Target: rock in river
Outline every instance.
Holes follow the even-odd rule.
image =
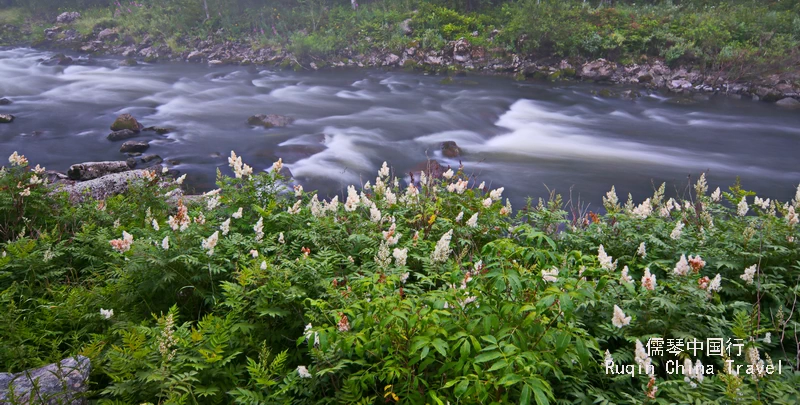
[[[149,143],[141,141],[127,141],[120,146],[120,152],[125,153],[140,153],[146,151],[149,147]]]
[[[122,172],[130,170],[129,165],[124,161],[103,161],[101,162],[88,162],[71,165],[67,173],[68,177],[73,180],[85,181],[101,177],[109,174]]]
[[[124,129],[122,130],[114,131],[107,136],[107,139],[111,141],[118,141],[127,139],[132,138],[138,136],[138,131],[134,131],[129,129]]]
[[[0,123],[11,123],[15,118],[15,116],[8,114],[0,114]]]
[[[286,116],[271,114],[260,114],[252,116],[248,119],[248,124],[255,126],[262,126],[266,128],[279,127],[283,127],[287,126],[292,123],[294,119]]]
[[[136,132],[140,131],[143,127],[134,117],[129,114],[123,114],[118,116],[110,128],[113,131],[118,131],[128,129]]]
[[[0,98],[0,105],[8,105],[12,104],[12,101],[10,99],[6,98]]]
[[[142,131],[151,131],[155,132],[160,135],[164,135],[168,133],[172,132],[172,129],[163,127],[153,126],[152,126],[142,129]]]
[[[776,102],[776,105],[787,108],[800,108],[800,101],[791,97],[788,97],[781,99]]]
[[[461,156],[461,150],[458,146],[455,141],[444,141],[441,148],[443,156],[450,158],[455,158]]]
[[[89,386],[88,381],[91,369],[91,363],[88,358],[80,355],[36,369],[28,370],[16,374],[6,373],[0,373],[0,403],[5,404],[13,397],[13,403],[24,404],[68,404],[73,405],[86,404],[86,393]]]

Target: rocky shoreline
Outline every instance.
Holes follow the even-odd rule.
[[[401,68],[444,74],[487,74],[512,76],[519,80],[547,80],[551,81],[574,80],[634,86],[650,90],[662,90],[680,94],[701,93],[745,97],[768,102],[776,102],[783,107],[800,107],[800,71],[770,74],[752,81],[743,81],[725,72],[711,72],[685,67],[670,68],[661,60],[643,61],[637,64],[624,65],[603,59],[589,60],[552,58],[536,58],[473,45],[468,38],[451,41],[441,50],[427,51],[415,46],[408,46],[400,52],[374,50],[364,54],[345,48],[339,55],[325,59],[301,58],[284,50],[266,47],[255,49],[250,42],[222,40],[223,32],[204,38],[180,38],[177,45],[186,50],[179,52],[173,51],[162,38],[146,35],[139,41],[112,28],[97,27],[87,35],[81,35],[71,24],[81,17],[78,12],[61,14],[53,26],[44,30],[44,41],[33,45],[52,49],[68,49],[87,54],[124,56],[121,65],[134,65],[141,61],[180,61],[221,65],[259,65],[298,70],[312,70],[349,67]],[[48,62],[65,65],[71,63],[70,57],[63,56]],[[619,93],[622,97],[635,97],[639,94],[633,90]],[[600,95],[617,95],[611,90]],[[19,27],[1,27],[8,31]]]

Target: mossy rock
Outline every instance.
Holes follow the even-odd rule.
[[[418,62],[412,59],[406,59],[403,64],[403,68],[410,70],[414,70],[418,68],[419,66]]]
[[[607,98],[608,97],[612,97],[616,95],[614,92],[608,89],[603,89],[597,92],[597,94],[598,96]]]
[[[278,64],[279,68],[284,69],[286,69],[290,67],[292,63],[292,61],[287,58],[288,59],[284,59]]]
[[[555,81],[559,80],[562,76],[563,72],[559,70],[552,73],[548,76],[548,79],[551,81]]]
[[[576,75],[576,70],[573,68],[566,68],[561,70],[560,69],[561,75],[561,77],[566,78],[574,78]]]
[[[439,83],[442,84],[448,85],[453,83],[453,78],[448,76],[441,80],[440,81]]]
[[[549,73],[545,71],[536,71],[531,77],[535,80],[545,80],[549,78]]]
[[[129,114],[123,114],[118,116],[110,128],[113,131],[130,130],[135,132],[139,132],[143,127],[134,117]]]

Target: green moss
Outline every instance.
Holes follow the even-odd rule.
[[[419,68],[419,65],[417,61],[409,58],[405,60],[403,64],[403,68],[409,70],[415,70]]]
[[[28,14],[23,8],[19,7],[14,7],[12,8],[0,8],[0,25],[10,24],[11,25],[20,26],[24,23],[25,19]]]
[[[611,97],[616,95],[616,93],[615,93],[609,89],[603,89],[597,92],[597,94],[598,96],[606,98]]]

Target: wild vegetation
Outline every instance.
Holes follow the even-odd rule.
[[[500,188],[491,190],[459,170],[417,175],[410,184],[384,164],[373,181],[328,200],[285,182],[279,160],[269,171],[257,173],[231,151],[229,174],[218,173],[217,189],[194,201],[179,196],[180,182],[153,172],[132,183],[128,192],[105,200],[72,203],[45,183],[43,169],[15,152],[0,177],[0,369],[18,371],[81,353],[93,360],[91,395],[103,404],[428,403],[643,404],[698,403],[797,404],[799,383],[797,297],[800,280],[799,232],[800,186],[791,202],[765,200],[737,186],[709,193],[704,176],[681,198],[667,198],[663,185],[644,201],[621,203],[613,189],[604,197],[605,213],[581,212],[556,196],[513,209]],[[717,353],[688,344],[721,338],[726,348]],[[643,366],[633,377],[606,373],[624,365]],[[648,352],[648,339],[664,338],[664,353]],[[670,371],[668,361],[691,366],[679,371]],[[669,350],[678,338],[687,345]]]
[[[322,59],[332,56],[372,50],[401,51],[410,46],[439,51],[449,42],[462,37],[495,53],[511,52],[530,57],[605,58],[627,64],[655,57],[662,58],[671,64],[684,64],[733,72],[741,76],[779,71],[797,65],[800,39],[800,0],[735,0],[726,2],[707,0],[664,1],[556,0],[475,0],[399,1],[285,0],[266,3],[254,0],[4,0],[8,8],[0,12],[0,23],[21,24],[24,20],[33,25],[32,36],[41,38],[43,29],[49,27],[59,12],[79,10],[83,16],[75,24],[83,35],[98,29],[115,27],[136,39],[148,35],[178,51],[183,51],[191,39],[215,35],[216,40],[249,40],[254,47],[270,47],[289,50],[299,57]]]

